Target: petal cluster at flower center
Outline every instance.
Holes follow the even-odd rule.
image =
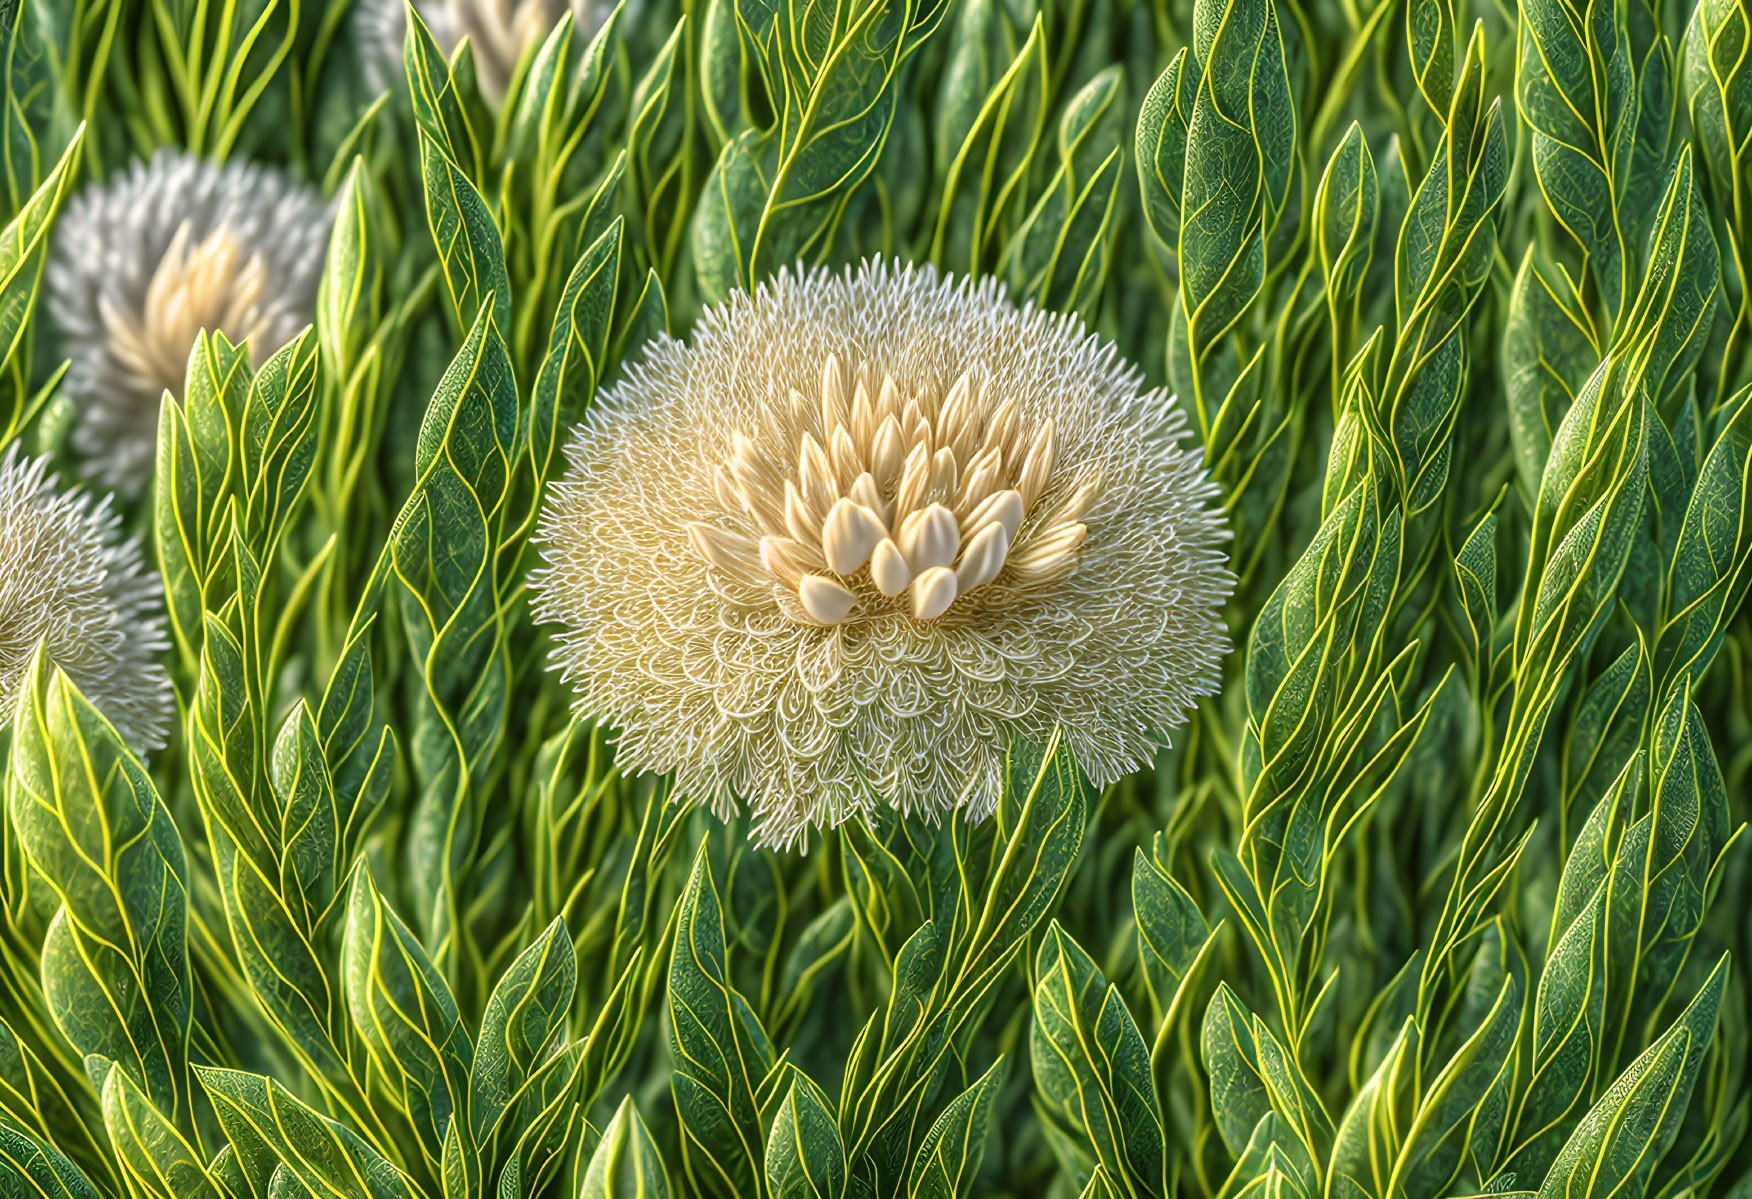
[[[779,610],[800,623],[823,625],[902,612],[921,622],[939,619],[1002,574],[1010,589],[1050,584],[1072,571],[1089,529],[1082,521],[1101,493],[1100,471],[1089,467],[1062,487],[1054,474],[1058,447],[1052,419],[1026,428],[1017,403],[965,369],[943,395],[928,385],[908,390],[890,375],[876,381],[862,366],[849,377],[836,355],[825,357],[818,396],[798,393],[761,403],[757,428],[733,433],[730,455],[713,469],[713,489],[723,511],[685,526],[694,551],[731,587],[769,586]]]

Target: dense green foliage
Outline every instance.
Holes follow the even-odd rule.
[[[414,23],[398,91],[369,96],[349,0],[7,0],[4,15],[0,430],[76,477],[54,331],[37,300],[54,217],[75,190],[164,145],[279,164],[334,196],[334,228],[313,329],[258,366],[220,335],[203,336],[160,425],[154,483],[125,513],[164,576],[179,713],[171,745],[142,764],[88,699],[40,654],[25,667],[6,741],[0,993],[0,1195],[106,1199],[460,1199],[465,1196],[1142,1196],[1397,1199],[1512,1192],[1567,1199],[1752,1195],[1747,839],[1752,629],[1740,606],[1752,576],[1752,6],[1745,0],[1500,0],[1464,11],[1437,0],[628,0],[592,39],[565,21],[526,55],[502,104]],[[1188,408],[1235,530],[1227,681],[1148,774],[1095,793],[1058,745],[1013,744],[1002,809],[987,822],[856,821],[781,855],[614,765],[612,731],[574,722],[526,603],[533,530],[566,428],[647,339],[792,262],[844,264],[876,252],[1005,280],[1015,298],[1079,313]]]

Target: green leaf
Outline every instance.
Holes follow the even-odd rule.
[[[1111,1181],[1102,1169],[1097,1168],[1080,1194],[1079,1199],[1122,1199],[1122,1193]]]
[[[1406,21],[1410,56],[1419,93],[1434,112],[1445,117],[1452,101],[1455,51],[1459,49],[1455,14],[1449,0],[1415,0],[1408,5]]]
[[[1124,165],[1117,122],[1127,109],[1123,71],[1117,65],[1097,75],[1070,100],[1061,119],[1058,140],[1059,168],[1006,249],[1005,277],[1017,300],[1032,300],[1042,307],[1091,313],[1104,284],[1113,249],[1112,231]]]
[[[661,279],[653,268],[648,270],[644,282],[616,339],[613,358],[616,362],[630,364],[643,358],[651,343],[670,332],[668,301]]]
[[[1468,665],[1473,676],[1475,692],[1481,692],[1489,681],[1497,613],[1497,514],[1493,512],[1484,518],[1466,539],[1454,561],[1454,574],[1461,621],[1457,621],[1468,651]]]
[[[765,1157],[765,1170],[768,1190],[773,1199],[839,1199],[847,1192],[846,1159],[833,1108],[817,1085],[793,1065],[789,1071],[792,1082],[773,1120]]]
[[[1614,953],[1620,976],[1612,998],[1618,1043],[1636,1045],[1654,1028],[1702,928],[1717,857],[1730,841],[1732,823],[1727,790],[1701,715],[1692,703],[1688,686],[1674,687],[1654,724],[1650,755],[1649,812],[1628,831],[1618,850],[1610,903],[1623,947]]]
[[[926,918],[896,953],[887,1001],[857,1035],[841,1090],[841,1126],[855,1193],[889,1195],[903,1189],[925,1126],[923,1107],[940,1085],[957,1036],[969,1036],[988,1007],[990,995],[1027,938],[1056,905],[1084,840],[1086,803],[1085,784],[1065,743],[1062,729],[1043,745],[1013,736],[1008,747],[997,819],[978,828],[956,820],[943,838],[930,838],[922,824],[896,821],[885,864],[904,877],[909,868],[927,873],[905,882],[920,909],[939,912],[941,921]],[[879,862],[874,846],[865,846],[870,864]],[[854,859],[860,855],[858,840],[847,838]]]
[[[478,791],[504,733],[509,686],[502,605],[494,573],[518,446],[519,407],[507,349],[490,307],[483,307],[464,345],[443,376],[422,420],[415,456],[416,482],[393,527],[378,570],[389,569],[406,590],[402,624],[425,684],[425,699],[419,706],[410,757],[421,789],[410,847],[411,889],[421,913],[431,913],[433,942],[442,954],[456,913],[458,876],[470,860],[481,815]]]
[[[1393,1180],[1397,1173],[1400,1142],[1394,1114],[1402,1108],[1419,1042],[1414,1021],[1407,1016],[1400,1024],[1394,1039],[1372,1073],[1357,1092],[1335,1134],[1328,1175],[1328,1190],[1333,1199],[1376,1199],[1394,1193]],[[1281,1119],[1268,1110],[1260,1119],[1234,1173],[1238,1178],[1258,1173],[1258,1159],[1277,1151],[1277,1128]],[[1237,1114],[1254,1106],[1250,1103],[1237,1108]]]
[[[1082,949],[1055,924],[1049,928],[1035,972],[1039,980],[1034,993],[1034,1029],[1029,1043],[1038,1102],[1061,1127],[1071,1129],[1092,1145],[1097,1159],[1108,1176],[1143,1194],[1162,1194],[1165,1183],[1165,1132],[1152,1077],[1149,1050],[1117,989],[1109,984]]]
[[[1165,246],[1177,252],[1180,244],[1181,206],[1186,170],[1187,142],[1194,97],[1199,81],[1196,60],[1188,72],[1189,52],[1182,47],[1146,94],[1137,122],[1135,145],[1143,210],[1150,229]]]
[[[538,1068],[545,1062],[557,1036],[561,1033],[574,996],[577,968],[576,957],[564,921],[558,918],[512,962],[493,990],[485,1010],[469,1076],[469,1115],[474,1142],[484,1144],[509,1108],[520,1101]]]
[[[101,1199],[101,1194],[78,1168],[50,1142],[39,1138],[7,1121],[0,1119],[0,1189],[11,1199],[27,1199],[30,1195],[46,1199]]]
[[[377,302],[383,267],[370,233],[370,177],[361,158],[355,158],[335,203],[335,222],[327,246],[325,265],[318,286],[316,325],[326,368],[337,381],[345,379],[373,334],[381,314]]]
[[[587,1137],[595,1135],[584,1113],[582,1081],[585,1073],[583,1046],[575,1042],[555,1054],[537,1074],[521,1100],[522,1113],[514,1122],[524,1130],[506,1157],[497,1188],[501,1196],[535,1192],[562,1169],[587,1158],[589,1147]]]
[[[1696,997],[1663,1036],[1624,1071],[1594,1105],[1564,1145],[1538,1191],[1540,1199],[1592,1199],[1596,1196],[1642,1193],[1653,1170],[1673,1142],[1712,1038],[1727,971],[1727,958],[1722,957]]]
[[[937,26],[948,6],[941,0],[925,0],[916,6],[896,0],[841,0],[830,10],[814,9],[806,19],[773,0],[737,0],[736,10],[745,50],[776,111],[769,129],[745,129],[723,146],[695,212],[691,243],[702,295],[709,303],[723,299],[733,287],[750,287],[779,266],[824,255],[856,190],[876,167],[894,121],[902,65]]]
[[[140,1090],[119,1063],[112,1066],[101,1088],[105,1125],[122,1166],[136,1193],[158,1199],[218,1199],[220,1192],[191,1145]]]
[[[1613,340],[1613,356],[1625,363],[1627,377],[1647,401],[1660,404],[1679,391],[1700,358],[1721,288],[1720,257],[1702,196],[1693,174],[1690,147],[1681,151],[1670,173],[1649,233],[1648,267],[1633,305]]]
[[[14,722],[7,792],[11,824],[32,868],[45,880],[60,904],[43,943],[40,962],[43,996],[57,1026],[83,1059],[92,1087],[102,1087],[113,1063],[119,1066],[167,1117],[186,1128],[191,1117],[186,1074],[191,1015],[191,984],[187,944],[187,876],[183,847],[170,814],[145,771],[110,724],[38,645],[25,669]]]
[[[857,921],[850,896],[841,896],[805,927],[787,958],[779,990],[786,997],[774,1026],[784,1028],[787,1017],[793,1020],[800,1019],[824,984],[830,984],[837,978],[837,970],[852,947],[856,935]]]
[[[399,1169],[348,1128],[319,1114],[292,1096],[280,1083],[248,1072],[199,1066],[195,1069],[214,1105],[220,1123],[240,1157],[276,1156],[310,1195],[344,1199],[420,1199],[420,1192]]]
[[[449,988],[414,935],[379,894],[368,868],[356,872],[350,891],[341,963],[347,1004],[355,1029],[369,1050],[373,1064],[387,1082],[392,1102],[410,1117],[429,1163],[436,1167],[454,1116],[466,1112],[473,1048]]]
[[[1598,367],[1559,426],[1542,479],[1535,511],[1526,587],[1535,600],[1522,603],[1516,630],[1516,670],[1521,680],[1515,702],[1530,724],[1554,699],[1566,682],[1570,664],[1588,649],[1609,612],[1637,530],[1648,479],[1648,424],[1641,400],[1619,393],[1615,358]],[[1511,764],[1511,778],[1519,779],[1530,766],[1535,740]]]
[[[319,395],[319,350],[316,337],[307,329],[271,355],[251,381],[239,427],[242,453],[242,472],[238,482],[243,511],[243,529],[252,550],[261,561],[271,561],[303,493],[317,454],[317,416]]]
[[[700,848],[680,903],[667,992],[669,1045],[673,1060],[671,1087],[678,1112],[684,1158],[691,1180],[711,1193],[732,1196],[762,1195],[761,1169],[765,1140],[757,1092],[774,1067],[774,1050],[749,1005],[730,985],[726,968],[722,911],[706,848]]]
[[[629,1096],[622,1100],[589,1161],[580,1192],[580,1199],[666,1199],[670,1193],[669,1182],[658,1148]]]
[[[55,166],[0,233],[0,364],[13,364],[24,345],[39,294],[54,219],[72,183],[76,160],[83,148],[84,125],[75,132]],[[19,408],[7,414],[0,428],[9,439],[23,413]],[[8,117],[15,114],[8,103]]]
[[[1554,931],[1535,995],[1528,1075],[1517,1104],[1508,1168],[1518,1176],[1543,1173],[1566,1133],[1581,1115],[1595,1079],[1605,1066],[1608,974],[1618,966],[1612,959],[1607,898],[1612,866],[1615,816],[1626,794],[1635,791],[1641,767],[1640,759],[1634,760],[1590,818],[1566,862],[1554,914]]]
[[[1715,190],[1723,203],[1746,194],[1749,136],[1752,132],[1752,66],[1747,53],[1752,37],[1752,19],[1743,0],[1701,0],[1693,9],[1685,39],[1684,84],[1689,103],[1691,123]]]
[[[1517,273],[1502,338],[1503,376],[1517,471],[1526,496],[1536,496],[1556,430],[1600,359],[1599,341],[1580,291],[1562,266],[1545,261],[1530,244]]]
[[[4,154],[5,211],[15,213],[26,205],[42,180],[46,161],[64,152],[75,118],[55,75],[55,22],[35,4],[16,4],[0,15],[0,94],[7,98],[0,116],[0,154]]]
[[[428,225],[438,252],[452,312],[464,329],[475,324],[482,305],[492,299],[495,325],[501,330],[510,329],[511,291],[501,234],[481,193],[440,142],[423,127],[420,131],[421,167]]]
[[[688,28],[685,16],[677,22],[666,43],[655,53],[633,91],[627,136],[630,196],[622,211],[631,222],[630,237],[639,261],[649,269],[669,272],[686,228],[686,219],[691,206],[691,155],[682,142],[693,123],[680,86],[685,56],[679,52]]]
[[[1570,716],[1565,761],[1564,811],[1566,815],[1579,804],[1590,813],[1622,774],[1641,745],[1644,726],[1654,701],[1650,666],[1645,648],[1639,641],[1618,657],[1590,683]],[[1577,860],[1573,847],[1565,865]],[[1588,894],[1580,894],[1576,902],[1586,902]]]
[[[104,1178],[107,1191],[122,1186],[109,1163],[109,1154],[97,1127],[101,1122],[101,1112],[89,1114],[76,1105],[75,1094],[84,1099],[79,1077],[50,1065],[55,1055],[38,1052],[4,1021],[0,1019],[0,1131],[11,1129],[28,1138],[57,1138],[57,1152],[65,1151],[79,1158],[72,1166],[78,1172],[81,1164]],[[14,1154],[15,1162],[23,1159]]]
[[[1211,1080],[1211,1102],[1219,1133],[1234,1156],[1240,1157],[1260,1121],[1270,1112],[1284,1125],[1284,1132],[1274,1143],[1305,1162],[1323,1161],[1333,1135],[1330,1120],[1302,1073],[1261,1019],[1246,1009],[1225,983],[1220,983],[1207,1010],[1201,1035],[1202,1058]]]
[[[1520,67],[1515,76],[1520,111],[1532,129],[1532,161],[1543,195],[1560,224],[1579,245],[1598,284],[1609,318],[1615,321],[1636,279],[1635,251],[1619,221],[1618,198],[1629,182],[1616,150],[1619,140],[1635,127],[1637,93],[1626,46],[1621,43],[1613,5],[1589,1],[1578,8],[1553,0],[1530,0],[1520,23]]]
[[[1450,438],[1467,372],[1468,351],[1463,325],[1487,278],[1496,249],[1495,220],[1507,181],[1508,161],[1499,103],[1486,97],[1483,26],[1473,32],[1449,112],[1446,130],[1402,224],[1393,266],[1398,331],[1384,381],[1361,410],[1386,459],[1395,494],[1409,519],[1430,507],[1443,491],[1452,451]]]
[[[468,179],[480,178],[480,151],[476,137],[449,66],[419,12],[415,10],[406,24],[403,61],[421,141],[431,139],[445,158],[468,168]]]
[[[1213,357],[1264,288],[1268,243],[1285,213],[1295,178],[1296,108],[1274,4],[1264,0],[1196,0],[1193,13],[1193,58],[1183,66],[1183,74],[1196,65],[1199,75],[1187,128],[1178,253],[1180,272],[1179,305],[1191,368],[1192,396],[1202,429],[1210,427],[1239,370]]]
[[[192,349],[181,403],[168,396],[161,409],[156,449],[154,533],[171,629],[187,669],[197,669],[204,640],[204,611],[221,605],[224,597],[215,593],[213,604],[206,603],[210,577],[231,530],[223,508],[241,475],[240,432],[253,375],[246,350],[231,345],[222,333],[200,333]]]
[[[1081,849],[1085,833],[1086,784],[1065,741],[1062,729],[1056,728],[1044,745],[1012,737],[1006,755],[998,819],[995,870],[983,890],[984,902],[970,931],[965,925],[966,913],[959,907],[951,936],[956,945],[967,944],[967,956],[957,965],[957,995],[976,998],[990,986],[1029,933],[1053,910]],[[957,822],[955,833],[965,836],[966,826]]]
[[[1354,296],[1360,288],[1370,262],[1380,210],[1379,189],[1374,161],[1360,126],[1353,121],[1328,164],[1315,195],[1313,220],[1329,306]]]
[[[1162,834],[1157,834],[1151,855],[1140,848],[1135,851],[1131,890],[1140,951],[1150,989],[1160,1009],[1166,1011],[1191,967],[1210,936],[1211,928],[1194,900],[1159,861],[1164,849]]]
[[[1423,1092],[1392,1173],[1398,1185],[1388,1184],[1387,1193],[1407,1195],[1408,1199],[1431,1199],[1448,1194],[1467,1165],[1468,1134],[1487,1111],[1486,1098],[1514,1085],[1516,1039],[1522,1024],[1524,995],[1518,980],[1511,975],[1507,978],[1475,1031],[1462,1043]]]
[[[974,273],[992,264],[993,252],[1023,199],[1022,187],[1045,125],[1049,74],[1043,21],[1037,17],[1019,48],[1003,48],[999,63],[1008,58],[1008,66],[996,80],[966,97],[966,119],[959,118],[953,101],[942,102],[937,114],[941,181],[939,206],[929,257],[942,267]],[[959,92],[968,74],[982,73],[997,46],[979,43],[981,26],[1008,26],[997,0],[979,0],[964,7],[952,61],[943,81],[944,93]]]
[[[700,53],[700,72],[703,83],[700,93],[704,110],[716,144],[721,144],[730,140],[748,125],[743,79],[743,56],[737,24],[737,11],[734,0],[709,0],[705,7]]]
[[[608,342],[616,306],[615,299],[621,268],[622,221],[618,216],[579,257],[564,287],[534,386],[528,415],[529,473],[539,489],[546,482],[552,466],[561,426],[575,422],[594,393],[606,366]],[[661,284],[656,293],[661,305]]]
[[[1654,649],[1654,668],[1664,688],[1684,679],[1695,685],[1721,645],[1727,623],[1740,606],[1752,581],[1752,521],[1748,521],[1748,490],[1752,482],[1752,390],[1744,389],[1731,401],[1733,414],[1706,458],[1686,509],[1667,576],[1665,602],[1666,621]]]
[[[985,1152],[988,1131],[998,1092],[1006,1072],[1007,1062],[1001,1058],[989,1071],[948,1104],[931,1126],[914,1160],[906,1189],[906,1199],[969,1199]]]

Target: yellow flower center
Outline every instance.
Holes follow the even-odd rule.
[[[814,402],[792,389],[788,402],[762,402],[758,429],[733,433],[730,456],[713,469],[714,490],[729,522],[694,521],[686,525],[693,549],[714,571],[743,586],[768,584],[781,609],[794,618],[823,626],[904,609],[919,621],[935,621],[971,593],[997,580],[1022,590],[1056,580],[1073,569],[1088,528],[1081,520],[1101,493],[1100,472],[1085,469],[1060,487],[1059,443],[1052,419],[1026,430],[1014,399],[997,397],[965,370],[941,400],[929,388],[904,399],[894,378],[884,376],[873,397],[862,369],[848,390],[838,359],[827,356],[819,396]]]
[[[145,393],[181,392],[190,352],[201,329],[222,331],[233,344],[249,339],[252,357],[258,365],[275,346],[262,345],[267,268],[260,254],[250,256],[227,229],[216,229],[192,247],[190,226],[181,225],[151,278],[140,313],[121,312],[104,299],[101,312],[116,356],[139,380]]]

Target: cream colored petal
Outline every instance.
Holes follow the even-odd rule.
[[[844,422],[845,404],[841,364],[835,354],[829,353],[825,358],[822,369],[820,414],[824,430],[831,430]]]
[[[822,531],[821,518],[804,499],[796,484],[787,479],[785,486],[784,515],[786,527],[792,537],[801,542],[819,544]]]
[[[880,389],[875,411],[880,415],[898,415],[904,410],[898,385],[891,374],[885,374]]]
[[[973,409],[974,399],[971,371],[963,370],[952,386],[935,423],[935,439],[937,445],[955,450],[958,455],[964,451],[959,448],[972,440]]]
[[[853,482],[847,493],[850,498],[869,510],[884,522],[885,536],[888,506],[873,475],[866,472],[859,475]]]
[[[898,544],[914,573],[921,573],[933,567],[946,567],[954,563],[960,544],[960,530],[952,511],[939,504],[933,504],[915,515],[901,529]]]
[[[1052,471],[1056,455],[1056,435],[1054,422],[1049,418],[1038,431],[1024,460],[1017,484],[1026,508],[1031,508],[1044,490]]]
[[[866,468],[863,456],[858,449],[851,433],[844,425],[834,429],[831,439],[831,455],[836,486],[844,493],[856,478],[864,472]]]
[[[797,588],[805,571],[799,544],[791,538],[767,536],[761,539],[759,550],[761,563],[773,577],[793,589]]]
[[[958,594],[964,594],[994,579],[1002,569],[1008,549],[1008,540],[1004,527],[995,522],[988,525],[969,540],[955,571],[956,575]]]
[[[789,440],[789,435],[800,419],[800,414],[783,412],[783,403],[776,405],[770,398],[761,402],[757,416],[757,421],[762,436],[770,443],[781,444]]]
[[[799,455],[798,486],[802,496],[819,519],[824,517],[838,495],[831,461],[826,450],[811,434],[804,433]]]
[[[1043,582],[1057,577],[1071,568],[1074,564],[1077,553],[1087,536],[1087,526],[1079,523],[1059,526],[1030,541],[1024,549],[1020,549],[1009,559],[1011,568],[1018,582],[1026,584]]]
[[[712,565],[724,570],[744,570],[753,568],[759,563],[755,545],[742,535],[701,522],[686,522],[690,545],[698,555]]]
[[[953,603],[957,596],[957,584],[954,572],[946,567],[934,567],[919,574],[911,584],[913,615],[919,620],[932,620],[943,614]]]
[[[1019,407],[1012,396],[1005,399],[988,420],[981,448],[982,453],[996,450],[1007,460],[1010,455],[1011,449],[1019,423]]]
[[[956,456],[948,447],[937,449],[931,459],[929,479],[925,489],[925,496],[929,501],[948,502],[954,496],[959,474]]]
[[[813,620],[825,625],[836,624],[847,616],[856,601],[855,595],[840,583],[824,575],[809,574],[802,577],[798,593],[803,606]]]
[[[869,465],[879,484],[885,488],[892,486],[899,477],[906,461],[906,445],[897,420],[891,415],[884,418],[873,436]]]
[[[1051,512],[1049,519],[1054,526],[1075,522],[1083,518],[1093,507],[1102,492],[1102,481],[1098,473],[1092,473],[1092,477],[1086,477],[1068,498]]]
[[[892,539],[886,538],[877,544],[870,558],[870,569],[871,577],[877,588],[884,596],[894,597],[902,593],[912,580],[913,574],[898,546]]]
[[[835,503],[823,526],[822,547],[829,567],[838,574],[849,575],[861,568],[868,560],[876,545],[886,537],[887,531],[880,520],[868,509],[848,498],[843,498]]]
[[[856,446],[861,450],[868,449],[878,422],[867,389],[860,387],[856,391],[846,427]]]
[[[900,422],[901,429],[915,440],[924,440],[929,434],[930,426],[917,396],[908,399],[902,411]],[[919,435],[922,429],[923,436]]]
[[[1001,523],[1006,530],[1006,541],[1013,540],[1021,527],[1025,514],[1020,492],[1010,489],[987,497],[969,516],[964,528],[964,535],[971,536],[993,522]]]
[[[912,447],[906,459],[896,494],[896,499],[891,517],[891,523],[900,520],[923,507],[927,502],[927,493],[930,477],[930,457],[926,447],[921,444]]]
[[[716,498],[725,511],[733,514],[745,512],[748,508],[745,499],[729,473],[722,465],[713,466],[712,483]]]
[[[957,492],[955,506],[957,510],[969,514],[991,494],[1001,474],[1002,468],[1001,453],[995,449],[984,452],[974,459],[964,474]]]

